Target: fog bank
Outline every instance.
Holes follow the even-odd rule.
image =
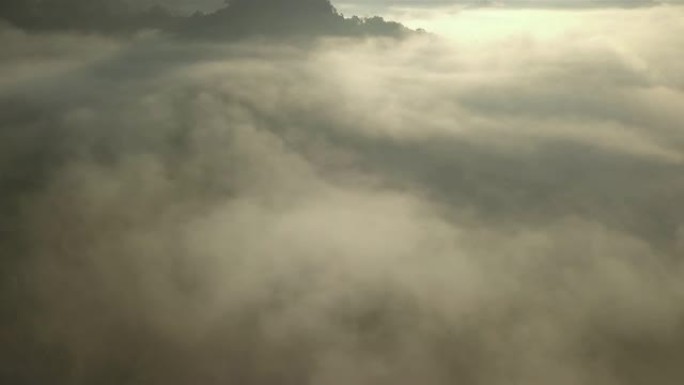
[[[0,274],[0,382],[11,384],[451,384],[680,384],[684,378],[684,273],[681,256],[684,251],[684,130],[684,79],[679,70],[684,42],[681,7],[603,11],[629,17],[623,25],[616,16],[558,36],[513,35],[480,43],[425,36],[404,39],[322,38],[300,44],[251,39],[229,42],[182,40],[151,32],[124,37],[60,32],[28,33],[9,26],[0,30],[0,197],[0,249],[3,253]],[[640,20],[635,31],[628,20]]]

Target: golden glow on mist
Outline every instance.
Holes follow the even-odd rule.
[[[566,32],[580,25],[584,17],[581,13],[543,10],[509,10],[488,9],[484,10],[475,10],[456,13],[447,12],[441,13],[422,13],[410,15],[408,19],[402,21],[409,26],[415,28],[423,28],[443,36],[452,37],[470,41],[481,41],[496,40],[508,37],[526,35],[532,35],[536,37],[553,37]]]

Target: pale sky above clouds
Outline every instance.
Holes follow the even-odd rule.
[[[537,38],[554,37],[570,32],[598,26],[616,26],[617,21],[611,20],[616,13],[638,24],[642,21],[642,15],[628,10],[642,9],[646,12],[670,5],[676,6],[683,3],[678,0],[665,2],[646,0],[531,0],[485,1],[453,1],[455,0],[421,2],[408,0],[402,1],[376,1],[340,2],[338,8],[345,14],[354,14],[367,15],[380,14],[390,19],[399,21],[412,28],[422,28],[442,36],[454,37],[460,41],[489,41],[503,38],[507,36],[533,36]],[[663,13],[669,13],[665,7]]]
[[[340,0],[332,2],[335,6],[350,13],[350,15],[355,12],[362,13],[371,11],[383,13],[391,8],[403,7],[418,8],[428,8],[457,6],[461,7],[504,6],[518,8],[601,8],[649,6],[667,3],[682,3],[682,0]],[[174,9],[190,12],[197,9],[206,11],[216,9],[224,4],[226,0],[147,0],[152,3],[162,3]]]

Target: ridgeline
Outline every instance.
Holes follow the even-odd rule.
[[[80,31],[112,34],[131,33],[148,29],[160,30],[179,37],[215,39],[232,39],[253,36],[278,37],[335,36],[379,36],[402,37],[417,33],[399,23],[385,20],[378,16],[366,18],[346,17],[339,13],[329,0],[232,0],[216,11],[207,13],[196,12],[192,15],[177,15],[159,6],[142,9],[134,7],[124,0],[5,0],[0,3],[0,17],[13,26],[29,31]]]

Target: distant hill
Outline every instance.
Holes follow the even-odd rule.
[[[0,0],[0,18],[21,29],[33,31],[45,31],[62,30],[98,32],[106,33],[134,31],[142,29],[166,29],[180,22],[182,18],[173,15],[164,9],[158,6],[142,9],[134,6],[131,0]]]
[[[183,32],[192,35],[213,37],[255,35],[284,36],[301,35],[335,35],[352,36],[369,35],[400,36],[411,33],[409,29],[398,23],[386,21],[379,17],[361,19],[357,17],[346,18],[339,13],[328,0],[233,0],[224,8],[210,14],[197,14],[190,18],[187,24],[183,25]]]
[[[59,30],[90,31],[105,33],[124,33],[147,29],[159,29],[177,36],[214,39],[231,39],[257,35],[275,37],[332,35],[337,36],[388,36],[401,37],[415,32],[398,23],[384,20],[380,17],[363,18],[355,17],[347,18],[340,14],[328,0],[230,0],[222,8],[210,13],[196,13],[190,16],[175,15],[163,8],[158,6],[142,10],[134,7],[129,0],[1,0],[0,5],[0,18],[22,29],[41,31]]]

